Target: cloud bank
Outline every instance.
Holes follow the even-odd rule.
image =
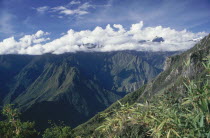
[[[161,26],[153,27],[143,27],[143,21],[136,24],[132,24],[130,28],[126,30],[121,24],[108,25],[104,28],[100,27],[97,27],[93,30],[85,30],[77,32],[71,29],[69,31],[59,38],[51,41],[49,37],[49,33],[40,30],[36,34],[30,35],[26,35],[21,38],[17,40],[13,37],[8,38],[3,40],[0,44],[0,54],[20,54],[39,55],[47,53],[60,54],[68,52],[76,52],[80,51],[91,52],[101,52],[116,51],[125,50],[148,51],[177,51],[186,50],[192,47],[197,42],[208,34],[204,32],[193,33],[186,30],[179,31],[169,28],[165,28]],[[164,42],[151,42],[156,36],[164,38]]]

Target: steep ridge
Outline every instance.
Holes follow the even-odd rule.
[[[5,79],[0,82],[2,83],[0,91],[2,104],[12,103],[17,105],[22,110],[23,114],[22,118],[25,120],[30,120],[35,121],[41,129],[46,127],[48,124],[48,120],[52,120],[56,122],[60,120],[73,127],[74,127],[90,118],[98,112],[103,110],[127,93],[135,90],[146,83],[150,81],[162,71],[164,61],[166,57],[176,53],[174,52],[161,52],[153,53],[129,51],[118,51],[120,52],[98,53],[74,53],[58,55],[47,54],[38,56],[18,55],[8,55],[0,56],[1,61],[0,74],[4,75]]]
[[[0,89],[0,106],[2,105],[2,101],[6,94],[8,93],[9,89],[7,86],[7,84],[12,82],[14,77],[15,76],[19,73],[24,66],[25,66],[31,61],[32,57],[28,56],[28,57],[23,56],[19,55],[21,56],[12,55],[8,56],[7,55],[3,55],[1,56],[0,57]]]
[[[164,71],[157,76],[153,81],[145,85],[138,90],[134,92],[129,94],[120,100],[121,105],[117,101],[104,111],[96,115],[85,123],[79,126],[74,129],[75,136],[88,137],[94,137],[97,127],[98,128],[103,124],[108,116],[105,117],[101,115],[112,113],[110,112],[117,112],[120,108],[122,104],[127,104],[132,105],[135,103],[153,103],[157,102],[157,97],[163,95],[170,95],[178,104],[186,94],[186,88],[182,82],[197,80],[196,81],[202,80],[203,84],[206,80],[205,79],[207,73],[202,63],[205,63],[207,58],[210,58],[210,34],[204,38],[191,49],[179,55],[173,56],[167,59],[165,63]],[[141,125],[137,131],[141,132]],[[131,129],[129,133],[137,130]]]

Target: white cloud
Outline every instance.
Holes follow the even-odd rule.
[[[67,8],[63,6],[58,6],[60,7],[56,7],[52,8],[54,12],[57,12],[58,10],[59,14],[70,15],[75,15],[76,14],[81,15],[88,14],[88,12],[84,10],[77,9],[73,10]]]
[[[34,55],[48,53],[60,54],[68,52],[87,51],[97,51],[102,52],[111,51],[126,50],[149,51],[173,51],[186,50],[190,48],[198,41],[206,35],[208,34],[204,32],[194,33],[185,30],[179,31],[169,28],[163,28],[162,26],[152,27],[143,28],[143,21],[132,25],[128,31],[122,25],[118,24],[114,24],[113,27],[111,25],[107,25],[106,28],[97,27],[93,30],[85,30],[77,32],[73,30],[69,30],[66,34],[64,34],[59,38],[48,42],[49,38],[46,38],[47,33],[40,31],[33,35],[27,35],[23,37],[17,41],[12,37],[3,40],[0,44],[0,54],[30,54]],[[151,42],[156,36],[163,37],[165,41],[163,42]],[[147,40],[143,42],[140,40]]]
[[[90,8],[95,6],[91,5],[87,2],[85,3],[84,3],[78,6],[77,8],[73,9],[72,9],[67,6],[60,6],[51,8],[53,12],[58,12],[59,14],[68,15],[84,15],[89,13],[88,10]]]
[[[90,4],[90,3],[87,2],[83,4],[78,7],[78,9],[83,10],[87,10],[89,8],[93,7],[94,9],[95,6]]]
[[[130,27],[130,32],[134,33],[137,32],[142,29],[143,25],[143,21],[139,22],[141,23],[136,24],[132,24],[131,29]]]
[[[54,7],[44,6],[36,8],[34,8],[38,13],[42,14],[47,13],[51,14],[51,17],[56,17],[61,18],[69,16],[74,16],[79,17],[83,15],[89,14],[91,8],[94,9],[98,8],[102,9],[112,6],[109,3],[105,5],[95,5],[90,3],[92,2],[82,2],[74,0],[65,5],[62,5]]]
[[[43,14],[47,12],[50,13],[56,13],[60,15],[72,16],[73,15],[84,15],[89,13],[89,8],[94,8],[95,6],[90,4],[90,3],[87,2],[82,4],[81,5],[80,1],[71,1],[68,5],[62,6],[53,7],[45,6],[39,7],[34,9],[38,12],[38,13]],[[77,5],[76,7],[72,8],[71,5]],[[55,17],[62,18],[63,18],[63,16],[57,16]]]
[[[44,36],[49,35],[49,33],[39,30],[36,34],[30,35],[26,35],[21,38],[17,41],[16,41],[14,37],[12,37],[5,39],[1,42],[0,43],[0,54],[29,54],[33,55],[42,54],[42,43],[47,41],[51,39]]]
[[[76,1],[74,0],[69,3],[71,5],[77,5],[81,3],[80,1]]]
[[[49,7],[47,6],[44,6],[36,8],[37,12],[41,14],[42,14],[49,10]]]

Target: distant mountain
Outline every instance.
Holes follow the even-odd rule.
[[[166,96],[168,101],[171,102],[173,101],[176,106],[182,105],[183,98],[185,98],[187,94],[186,92],[187,90],[186,85],[185,87],[184,82],[198,82],[202,86],[204,82],[208,82],[207,70],[205,68],[203,64],[208,59],[210,59],[210,34],[204,38],[192,48],[184,53],[167,58],[165,64],[164,71],[157,76],[154,80],[138,89],[138,90],[125,96],[125,97],[120,100],[121,105],[124,104],[129,104],[130,109],[135,108],[136,103],[138,104],[143,103],[141,104],[147,103],[148,106],[154,106],[158,101],[157,97]],[[96,115],[85,123],[79,126],[74,129],[75,136],[88,137],[93,137],[91,136],[97,137],[96,128],[99,128],[107,118],[101,115],[104,114],[108,114],[108,117],[113,117],[116,112],[123,109],[123,106],[121,109],[119,102],[116,102],[104,111]],[[135,125],[129,124],[126,126],[119,126],[125,131],[118,132],[118,134],[114,134],[118,137],[135,134],[135,137],[142,137],[142,131],[144,136],[148,135],[143,130],[145,126],[149,126],[151,124],[144,124],[144,121],[139,118],[141,120]],[[175,124],[178,119],[175,121],[170,118],[166,118],[171,122]],[[128,120],[133,117],[128,116]],[[113,119],[112,121],[113,125],[115,123]],[[153,113],[152,116],[157,117]],[[122,111],[127,112],[126,109]],[[132,114],[130,111],[128,114]],[[195,114],[195,118],[198,116]],[[161,118],[157,118],[158,121]],[[169,133],[165,133],[166,136]],[[201,118],[200,121],[198,122],[202,122]],[[199,91],[196,93],[200,93]],[[193,101],[197,101],[196,99]]]
[[[160,37],[156,36],[154,39],[150,40],[142,40],[138,41],[138,43],[143,44],[143,43],[152,42],[156,42],[161,43],[159,42],[164,42],[166,40],[162,37]]]
[[[166,41],[162,38],[164,37],[157,37],[157,36],[151,41],[154,42],[163,42]]]
[[[91,49],[100,48],[104,46],[96,44],[91,43],[87,43],[85,44],[79,45],[79,47],[82,46],[87,47],[85,48]]]
[[[149,41],[147,40],[142,40],[138,41],[138,43],[145,43]]]
[[[163,68],[163,64],[167,56],[175,54],[175,52],[146,52],[124,51],[118,51],[120,52],[94,53],[71,53],[59,55],[46,54],[38,56],[20,55],[4,55],[0,56],[0,105],[11,103],[15,104],[23,111],[22,118],[25,120],[30,120],[35,121],[40,129],[45,128],[48,124],[48,119],[56,122],[60,121],[64,121],[65,123],[74,127],[82,123],[99,112],[103,110],[117,100],[123,97],[126,93],[134,91],[143,85],[149,82],[161,72]]]

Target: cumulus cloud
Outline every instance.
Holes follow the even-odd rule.
[[[51,41],[45,36],[50,34],[39,30],[36,34],[31,35],[27,35],[17,40],[12,37],[6,39],[0,42],[0,54],[27,54],[38,55],[47,53],[60,54],[68,52],[75,52],[79,51],[92,52],[96,51],[99,52],[115,51],[124,50],[149,51],[175,51],[186,50],[190,48],[197,42],[208,34],[204,32],[193,33],[186,30],[178,31],[174,29],[169,28],[165,28],[161,26],[153,27],[143,27],[143,22],[141,22],[134,24],[127,31],[121,24],[108,25],[104,28],[98,26],[93,30],[86,30],[78,31],[70,30],[59,38]],[[151,42],[156,36],[164,38],[165,42]]]
[[[44,32],[40,30],[36,33],[32,35],[26,35],[21,38],[17,41],[16,41],[14,37],[12,37],[5,39],[1,42],[0,43],[0,54],[24,54],[37,55],[42,54],[42,43],[47,41],[51,39],[49,38],[44,37],[50,34],[48,32]]]

